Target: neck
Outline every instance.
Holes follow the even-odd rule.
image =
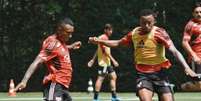
[[[66,41],[64,37],[62,35],[56,34],[57,35],[57,39],[62,43],[65,43]]]

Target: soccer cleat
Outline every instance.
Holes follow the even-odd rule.
[[[120,99],[118,98],[114,98],[112,97],[111,101],[120,101]]]

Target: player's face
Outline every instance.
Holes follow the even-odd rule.
[[[193,14],[194,18],[195,18],[201,21],[201,7],[196,7],[193,12]]]
[[[63,31],[61,31],[62,37],[65,38],[63,39],[67,41],[71,38],[74,31],[74,27],[72,25],[66,24],[61,26],[63,27]]]
[[[107,35],[110,36],[112,35],[113,31],[113,29],[106,29],[104,30]]]
[[[140,19],[140,25],[143,31],[146,32],[150,32],[152,29],[155,23],[155,19],[153,15],[148,15],[146,16],[141,16]]]

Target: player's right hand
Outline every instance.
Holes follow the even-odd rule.
[[[93,63],[94,65],[94,60],[90,60],[87,65],[88,67],[92,67]]]
[[[198,76],[196,73],[189,68],[186,68],[185,71],[186,75],[188,75],[192,77],[194,77]]]
[[[94,44],[98,44],[98,38],[96,37],[89,37],[89,41],[88,39],[89,42]]]
[[[26,83],[22,82],[20,82],[16,87],[14,90],[15,91],[20,91],[25,88],[26,88]]]

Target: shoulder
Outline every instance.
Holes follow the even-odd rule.
[[[191,29],[194,24],[195,23],[193,19],[192,19],[188,21],[185,27],[185,31],[186,29],[187,31]]]
[[[142,31],[141,27],[135,27],[131,32],[132,35],[137,34],[138,34]]]
[[[158,38],[162,38],[169,39],[169,36],[167,32],[164,28],[158,27],[156,27],[155,31],[155,35],[154,36]]]
[[[47,49],[50,49],[51,50],[60,46],[61,45],[60,41],[56,38],[56,35],[52,35],[48,37],[43,41],[43,47]]]
[[[97,37],[100,39],[107,40],[108,38],[108,36],[104,34],[101,35]]]

